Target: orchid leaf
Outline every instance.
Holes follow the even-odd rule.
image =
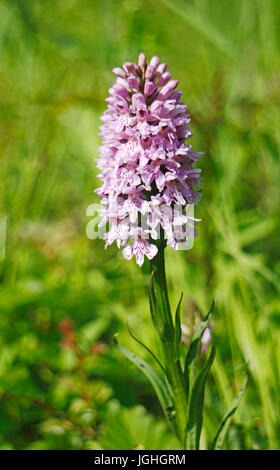
[[[188,420],[187,424],[185,437],[187,441],[187,448],[191,450],[198,450],[199,446],[200,436],[202,427],[203,415],[204,400],[205,388],[206,380],[212,364],[214,360],[216,350],[214,341],[213,340],[211,351],[209,357],[207,361],[198,374],[194,381],[191,392],[190,397],[188,409]]]
[[[183,297],[183,293],[181,293],[181,296],[176,310],[175,317],[175,345],[177,353],[177,358],[181,357],[180,356],[181,342],[182,329],[181,331],[181,317],[180,312],[182,299]]]
[[[147,350],[160,367],[164,374],[166,374],[166,372],[163,366],[160,361],[154,353],[138,338],[135,335],[132,331],[129,325],[129,322],[127,322],[128,331],[130,336],[139,344],[146,350]]]
[[[171,428],[176,435],[178,435],[176,426],[175,421],[175,413],[174,408],[173,401],[170,394],[163,381],[158,375],[152,367],[144,360],[118,343],[115,336],[115,343],[119,351],[128,359],[133,363],[142,371],[153,387],[154,390],[161,405],[164,414]]]

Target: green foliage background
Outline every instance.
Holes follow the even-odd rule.
[[[280,3],[275,0],[69,0],[0,0],[0,202],[0,449],[129,449],[176,449],[179,445],[167,429],[150,386],[138,371],[117,352],[112,342],[113,333],[120,332],[120,341],[147,359],[145,352],[129,339],[126,327],[128,315],[133,330],[157,351],[158,345],[150,321],[147,297],[147,266],[141,271],[133,262],[127,262],[114,246],[105,251],[103,241],[89,241],[86,236],[86,207],[99,199],[91,192],[99,185],[95,161],[100,143],[98,135],[99,118],[105,108],[104,100],[114,79],[110,69],[127,61],[134,61],[142,50],[149,57],[157,55],[168,64],[174,78],[178,78],[192,116],[193,148],[205,153],[200,162],[203,172],[203,197],[195,213],[200,218],[199,235],[191,252],[167,252],[167,271],[173,309],[184,290],[185,322],[192,322],[195,310],[206,313],[215,296],[216,310],[213,323],[217,345],[217,355],[207,389],[202,447],[207,448],[225,411],[239,388],[244,368],[249,371],[249,382],[245,396],[231,426],[225,445],[225,449],[280,449],[280,309],[279,290],[280,266],[279,253],[280,169],[279,164],[280,84]]]

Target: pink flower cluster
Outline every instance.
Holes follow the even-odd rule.
[[[147,65],[145,54],[141,53],[137,62],[133,63],[127,62],[120,68],[113,69],[113,73],[117,76],[116,82],[109,91],[110,97],[106,99],[108,106],[102,117],[101,136],[103,144],[100,148],[100,156],[97,167],[101,170],[100,178],[104,183],[96,192],[101,196],[103,205],[101,225],[109,224],[105,237],[106,247],[116,241],[119,248],[123,246],[123,256],[129,260],[135,253],[137,263],[142,266],[145,254],[150,260],[158,253],[157,242],[160,227],[164,230],[167,244],[176,250],[178,242],[174,227],[187,224],[189,218],[184,210],[188,204],[197,204],[199,196],[200,169],[194,168],[194,163],[199,157],[185,141],[192,136],[189,126],[190,118],[186,112],[188,107],[180,100],[182,91],[175,91],[179,81],[171,80],[171,73],[166,71],[167,65],[154,56]],[[174,211],[174,206],[181,207],[183,211]]]

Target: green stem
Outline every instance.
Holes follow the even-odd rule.
[[[183,373],[180,361],[177,356],[176,352],[175,337],[175,331],[171,311],[168,294],[165,270],[164,249],[163,243],[159,247],[157,256],[151,260],[150,264],[151,272],[153,275],[154,288],[161,315],[162,325],[163,323],[164,334],[160,336],[161,343],[164,359],[164,364],[168,379],[173,391],[174,403],[176,414],[176,420],[179,437],[183,447],[184,445],[184,436],[187,418],[187,402],[186,393],[184,388]]]

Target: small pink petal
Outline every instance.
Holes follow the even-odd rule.
[[[132,258],[133,254],[132,245],[130,245],[125,248],[124,248],[122,252],[125,259],[130,260]]]

